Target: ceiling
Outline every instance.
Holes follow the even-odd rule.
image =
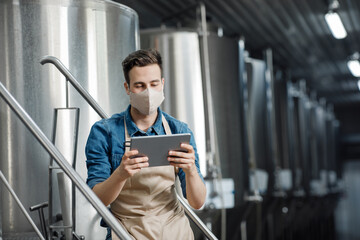
[[[324,97],[330,102],[337,106],[346,105],[353,103],[360,104],[360,94],[357,84],[357,79],[350,74],[346,63],[350,55],[360,50],[360,0],[339,0],[340,5],[338,12],[343,22],[348,34],[345,39],[338,40],[333,37],[325,21],[324,15],[328,9],[328,0],[206,0],[205,3],[208,19],[223,29],[224,35],[232,37],[244,37],[247,50],[251,53],[261,52],[267,48],[272,48],[275,66],[288,70],[293,80],[305,79],[310,90],[315,90],[319,97]],[[159,27],[167,17],[173,17],[165,21],[166,25],[178,26],[180,22],[196,19],[196,6],[199,1],[195,0],[184,0],[180,1],[170,0],[117,0],[115,1],[129,6],[139,14],[140,29]],[[183,10],[182,14],[177,14]]]

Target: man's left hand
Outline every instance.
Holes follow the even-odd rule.
[[[197,174],[197,169],[195,163],[195,152],[193,148],[190,144],[183,143],[179,146],[186,151],[185,152],[181,151],[173,151],[175,150],[169,151],[169,153],[168,160],[172,166],[182,168],[186,175],[187,174]]]

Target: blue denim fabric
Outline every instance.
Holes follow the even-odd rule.
[[[107,233],[105,239],[106,240],[112,240],[111,232],[111,228],[109,226],[107,229]]]
[[[125,150],[125,136],[124,119],[125,119],[130,137],[137,136],[164,135],[165,131],[162,124],[162,114],[165,118],[167,120],[172,133],[190,133],[191,135],[190,143],[193,147],[195,151],[195,162],[199,175],[203,180],[199,167],[199,163],[197,150],[193,134],[186,124],[163,112],[158,107],[158,116],[156,121],[153,126],[148,129],[147,132],[140,130],[132,120],[130,113],[130,104],[126,111],[114,115],[110,118],[101,120],[97,122],[93,125],[88,138],[85,150],[87,160],[86,161],[88,172],[87,184],[91,189],[98,183],[102,182],[107,179],[120,164],[123,155]],[[183,194],[186,198],[186,187],[185,174],[181,168],[178,174],[180,180]]]

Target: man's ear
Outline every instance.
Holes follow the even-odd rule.
[[[164,86],[164,82],[165,82],[163,77],[161,80],[163,86]]]
[[[130,89],[128,84],[126,83],[128,82],[124,82],[124,87],[128,95],[130,95]]]

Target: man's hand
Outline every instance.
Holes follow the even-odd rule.
[[[195,152],[193,148],[190,144],[183,143],[179,146],[186,151],[185,152],[181,151],[169,151],[168,162],[169,160],[170,164],[176,167],[182,168],[186,175],[190,175],[197,174],[197,169],[195,163]]]
[[[135,156],[139,154],[138,150],[132,150],[127,152],[123,155],[120,165],[116,170],[122,180],[125,180],[141,170],[143,168],[145,168],[149,166],[148,160],[148,156]]]
[[[197,171],[197,168],[195,164],[195,152],[192,146],[193,145],[182,143],[180,147],[187,152],[177,151],[169,151],[168,161],[169,161],[171,165],[181,168],[185,173],[186,187],[186,191],[187,199],[190,205],[191,206],[196,209],[200,209],[203,205],[205,201],[206,192],[206,188],[199,175]]]
[[[125,153],[122,158],[120,165],[113,173],[108,179],[103,182],[96,184],[93,188],[93,190],[96,194],[106,206],[112,203],[117,197],[121,191],[127,179],[132,176],[136,173],[140,171],[141,169],[149,166],[148,161],[148,157],[144,156],[140,157],[135,156],[139,154],[137,150],[133,150]]]

